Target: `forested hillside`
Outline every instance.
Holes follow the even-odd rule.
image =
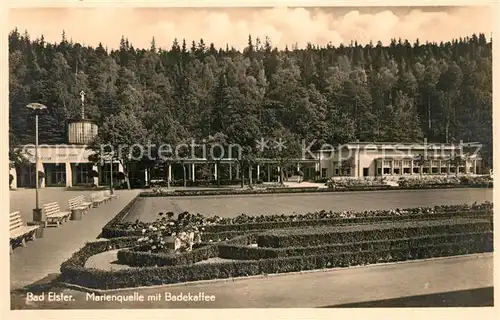
[[[335,144],[358,140],[362,141],[421,142],[424,137],[432,142],[475,141],[484,143],[483,155],[491,161],[492,135],[492,57],[491,40],[480,34],[444,43],[410,43],[404,40],[395,40],[387,47],[380,43],[363,46],[353,43],[338,47],[308,45],[305,49],[290,48],[279,50],[271,46],[271,40],[248,39],[248,46],[241,52],[229,47],[217,49],[206,39],[195,42],[175,41],[170,48],[158,48],[153,38],[150,48],[135,48],[126,38],[121,39],[119,50],[108,50],[102,46],[94,48],[69,41],[63,33],[60,43],[52,44],[14,30],[9,34],[10,88],[10,117],[11,143],[32,143],[34,134],[33,116],[25,106],[29,102],[39,102],[48,106],[48,112],[40,118],[40,143],[66,142],[66,121],[80,114],[80,90],[86,92],[86,114],[97,121],[103,133],[110,128],[131,131],[131,137],[169,143],[182,137],[201,139],[221,133],[236,141],[251,144],[256,139],[278,131],[311,141]]]

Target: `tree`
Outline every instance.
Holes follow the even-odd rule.
[[[482,34],[437,43],[416,41],[413,45],[405,39],[395,39],[386,47],[380,42],[362,47],[358,43],[318,46],[309,38],[310,44],[302,48],[278,49],[272,45],[272,39],[266,38],[262,43],[251,34],[243,50],[238,51],[229,44],[220,49],[211,44],[211,39],[176,39],[169,49],[159,48],[154,40],[145,48],[135,48],[124,35],[117,50],[109,50],[101,44],[95,48],[70,41],[71,36],[66,34],[56,43],[48,43],[41,35],[38,39],[14,29],[9,35],[9,113],[10,145],[33,143],[34,130],[32,113],[25,107],[30,102],[41,102],[49,108],[40,121],[40,143],[65,143],[67,120],[80,116],[79,91],[85,91],[85,116],[96,121],[101,131],[109,127],[110,120],[122,114],[137,119],[145,131],[144,138],[155,128],[158,141],[200,141],[219,133],[227,136],[227,143],[241,146],[241,168],[245,172],[258,161],[256,140],[273,134],[276,129],[287,130],[298,138],[316,142],[314,149],[324,143],[341,144],[358,140],[363,141],[413,142],[424,137],[433,142],[477,141],[483,145],[482,156],[484,165],[491,167],[493,150],[492,87],[492,43]],[[137,160],[140,166],[166,165],[143,160]],[[178,131],[183,132],[180,138],[162,138]],[[188,50],[194,40],[193,53]]]
[[[118,160],[123,167],[125,181],[129,190],[130,188],[129,173],[129,169],[132,164],[140,161],[144,155],[144,150],[136,146],[142,146],[143,149],[147,144],[148,134],[139,118],[130,111],[123,111],[115,115],[111,116],[101,127],[98,135],[88,148],[94,151],[99,160],[105,160],[105,158],[110,156]]]
[[[284,171],[289,165],[296,164],[293,162],[301,158],[301,142],[298,136],[294,134],[285,128],[277,128],[272,133],[268,140],[269,145],[263,152],[268,158],[275,159],[280,168],[280,183],[284,185]]]

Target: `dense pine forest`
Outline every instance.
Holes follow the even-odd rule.
[[[80,90],[86,93],[85,109],[87,116],[99,124],[101,141],[109,140],[116,133],[135,143],[145,141],[172,143],[187,138],[202,139],[219,135],[231,141],[254,147],[255,139],[280,134],[316,142],[316,148],[323,143],[337,144],[355,141],[400,142],[422,142],[424,138],[431,142],[477,141],[484,144],[483,155],[487,163],[491,164],[492,136],[492,44],[483,33],[441,43],[411,43],[403,39],[395,39],[386,46],[379,43],[362,46],[355,42],[337,47],[331,46],[321,47],[310,44],[305,48],[292,47],[279,50],[271,45],[272,39],[248,38],[248,46],[241,52],[229,46],[220,49],[202,39],[198,41],[176,40],[170,48],[158,48],[153,38],[150,48],[136,48],[125,38],[121,38],[119,50],[109,50],[101,45],[92,47],[73,42],[63,33],[59,43],[47,43],[43,37],[35,39],[14,29],[9,35],[10,89],[10,144],[33,143],[34,123],[32,112],[24,106],[31,102],[41,102],[49,108],[40,118],[40,143],[62,143],[66,141],[67,120],[80,115]]]

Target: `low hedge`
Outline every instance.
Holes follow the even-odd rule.
[[[126,230],[121,230],[116,227],[125,217],[129,212],[132,207],[140,197],[140,195],[137,195],[112,219],[102,228],[101,235],[102,238],[113,238],[120,237],[135,236],[138,234],[131,234],[130,232],[126,232]]]
[[[287,247],[299,247],[306,243],[311,246],[339,243],[348,243],[368,241],[374,241],[386,239],[412,238],[435,234],[442,234],[491,231],[491,222],[487,220],[459,219],[453,220],[441,220],[415,221],[380,224],[344,225],[346,226],[293,229],[281,229],[268,231],[257,236],[257,243],[259,247],[270,247],[274,248]]]
[[[218,245],[222,244],[233,245],[239,245],[244,246],[256,240],[256,236],[241,236],[219,243],[210,243],[189,252],[171,254],[163,253],[154,253],[130,249],[119,250],[117,254],[117,259],[120,264],[137,267],[150,266],[163,266],[188,265],[211,258],[218,257],[219,253]]]
[[[251,247],[247,245],[223,244],[218,245],[220,258],[238,260],[253,260],[277,258],[296,256],[331,254],[341,252],[375,251],[397,249],[407,248],[409,250],[412,248],[433,245],[437,245],[441,243],[467,243],[473,241],[482,242],[486,248],[492,246],[493,236],[492,232],[488,231],[486,232],[450,234],[442,234],[413,238],[395,239],[339,244],[334,244],[315,246],[309,246],[306,244],[300,247],[272,248]]]
[[[441,184],[439,185],[407,186],[408,187],[390,186],[358,186],[330,189],[332,188],[318,188],[314,187],[292,188],[292,187],[276,188],[237,189],[235,188],[230,189],[190,190],[177,190],[170,192],[142,192],[140,196],[147,197],[167,197],[190,196],[210,196],[233,195],[269,194],[307,193],[343,192],[369,191],[400,190],[434,189],[467,188],[492,188],[492,184],[472,184],[468,185],[458,184]]]
[[[119,250],[117,254],[117,259],[120,264],[131,266],[143,266],[188,265],[204,260],[218,256],[219,252],[217,245],[211,244],[192,250],[193,251],[178,254],[174,253],[173,254],[161,253],[153,253],[142,251],[138,251],[129,249]]]
[[[368,251],[346,252],[323,255],[298,256],[281,258],[230,262],[187,266],[173,266],[134,268],[110,271],[84,268],[84,263],[91,255],[104,248],[92,244],[88,245],[76,253],[61,266],[61,278],[64,282],[96,289],[113,289],[166,284],[202,280],[240,277],[263,274],[294,272],[326,268],[343,267],[376,263],[449,256],[492,251],[492,245],[486,248],[482,241],[465,243],[442,243],[438,245],[407,249],[393,249],[381,251]]]
[[[357,224],[377,222],[384,222],[408,220],[416,220],[443,219],[457,217],[488,217],[492,215],[492,211],[473,211],[461,210],[463,211],[439,212],[434,213],[414,214],[388,215],[347,218],[335,218],[306,220],[265,222],[257,223],[225,224],[209,225],[205,226],[205,231],[209,233],[217,233],[237,231],[251,231],[272,229],[295,228],[343,224]]]

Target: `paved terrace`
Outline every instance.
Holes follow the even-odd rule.
[[[27,247],[16,247],[10,257],[11,290],[20,288],[59,273],[60,265],[87,242],[95,239],[100,234],[102,227],[130,202],[141,190],[120,190],[116,192],[118,198],[91,210],[80,220],[67,222],[58,228],[50,227],[45,229],[43,238],[27,242]],[[21,211],[22,218],[28,221],[32,220],[32,210],[35,200],[35,191],[28,189],[20,189],[10,192],[11,211]],[[67,191],[61,188],[47,188],[40,191],[40,204],[57,201],[63,210],[67,208],[67,200],[82,194],[87,196],[93,191]]]

